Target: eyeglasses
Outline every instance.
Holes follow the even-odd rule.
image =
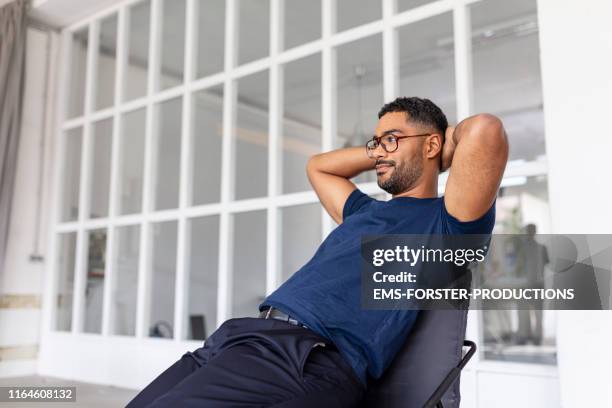
[[[379,137],[375,136],[370,140],[366,144],[366,151],[369,158],[374,158],[374,152],[380,144],[386,152],[391,153],[397,150],[399,146],[399,140],[404,138],[428,136],[432,134],[423,134],[411,135],[397,136],[392,134],[388,134]]]

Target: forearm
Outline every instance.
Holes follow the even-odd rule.
[[[365,171],[373,169],[375,165],[375,160],[368,157],[364,147],[349,147],[318,154],[311,157],[308,163],[308,171],[317,171],[350,179]]]

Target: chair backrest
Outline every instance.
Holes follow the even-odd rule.
[[[451,370],[461,360],[467,320],[467,310],[425,310],[420,312],[414,327],[410,333],[404,345],[382,377],[369,385],[364,402],[364,408],[421,408]],[[458,408],[460,400],[459,378],[445,394],[442,400],[444,408]]]

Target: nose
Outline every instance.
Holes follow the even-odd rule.
[[[377,147],[373,150],[373,157],[376,159],[382,158],[387,156],[388,155],[387,151],[383,148],[381,143],[379,143]]]

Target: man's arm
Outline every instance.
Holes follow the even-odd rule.
[[[310,158],[307,165],[307,174],[310,182],[319,199],[326,210],[338,225],[342,222],[342,214],[344,205],[349,195],[357,186],[348,179],[356,176],[364,171],[373,169],[375,165],[375,160],[369,158],[364,147],[349,147],[315,155]]]
[[[446,208],[449,214],[461,221],[471,221],[479,218],[490,208],[496,196],[501,181],[508,157],[508,141],[502,122],[495,116],[488,114],[480,114],[468,118],[459,123],[454,130],[450,127],[446,135],[446,139],[442,157],[443,169],[450,167],[450,171],[446,187],[444,199]]]

